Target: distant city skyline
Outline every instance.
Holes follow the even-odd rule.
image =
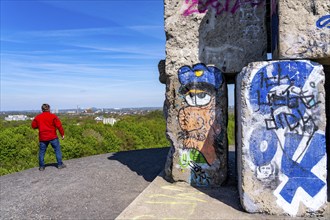
[[[64,109],[72,108],[76,106],[105,108],[142,107],[162,107],[165,97],[165,86],[158,81],[158,63],[161,59],[165,59],[165,39],[163,11],[164,4],[162,0],[127,1],[91,0],[60,1],[42,0],[31,0],[27,1],[13,0],[1,0],[1,94],[0,111],[19,110],[39,110],[42,103],[49,103],[53,108]],[[233,85],[229,89],[229,105],[233,105]]]

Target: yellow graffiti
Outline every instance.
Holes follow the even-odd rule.
[[[198,206],[198,203],[206,203],[207,201],[197,197],[201,195],[205,195],[201,192],[196,192],[186,193],[184,192],[188,189],[184,187],[170,185],[166,185],[161,187],[161,189],[167,191],[163,194],[152,194],[148,195],[148,200],[144,204],[163,205],[167,205],[172,207],[176,207],[183,210],[186,214],[188,220],[189,216],[193,215],[195,211]],[[180,220],[187,219],[180,216],[176,217],[172,216],[162,217],[151,214],[149,215],[134,216],[133,220],[149,219],[172,220]],[[175,215],[182,215],[180,213],[174,212]],[[168,195],[173,193],[175,195]],[[166,207],[160,206],[164,209]],[[168,192],[171,191],[171,193]]]
[[[153,215],[139,215],[141,216],[137,216],[131,219],[135,220],[144,219],[149,218],[153,219],[157,218]]]
[[[174,205],[188,205],[189,208],[187,210],[190,216],[191,215],[194,213],[195,209],[197,206],[197,204],[193,202],[162,202],[150,201],[145,202],[148,204],[159,204]]]
[[[184,220],[184,218],[168,217],[166,218],[161,219],[163,220]]]
[[[196,70],[195,72],[195,76],[199,77],[203,75],[204,71],[202,70]]]
[[[179,187],[175,186],[174,186],[168,185],[170,186],[162,186],[161,188],[163,189],[175,191],[184,191],[184,188]]]
[[[177,205],[183,205],[188,206],[187,210],[190,216],[191,215],[193,214],[197,206],[197,202],[207,202],[194,196],[204,194],[200,192],[195,192],[197,193],[179,193],[175,195],[155,194],[149,196],[149,198],[160,198],[169,199],[167,202],[166,200],[160,201],[146,201],[146,203],[151,204],[158,204]],[[182,189],[174,187],[165,187],[168,189],[174,191],[182,191]],[[172,201],[175,200],[177,201]]]
[[[185,94],[191,94],[189,93],[196,94],[205,93],[205,91],[203,90],[192,89],[190,90]]]
[[[149,196],[149,198],[161,197],[175,199],[187,201],[185,200],[188,200],[202,202],[207,202],[204,200],[193,197],[194,194],[196,195],[201,194],[203,193],[182,193],[183,194],[178,194],[174,196],[171,196],[163,194],[157,194]]]
[[[148,219],[153,219],[168,220],[184,220],[184,218],[171,217],[159,218],[158,218],[154,215],[139,215],[141,216],[137,216],[131,219],[133,220]]]

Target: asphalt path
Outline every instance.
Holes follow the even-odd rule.
[[[36,168],[0,177],[0,219],[115,219],[154,179],[163,169],[169,148],[158,148],[154,149],[149,149],[106,154],[64,161],[68,168],[58,170],[53,164],[49,164],[44,171],[40,171]]]
[[[149,198],[150,190],[154,193],[162,193],[160,185],[170,184],[158,177],[158,181],[151,183],[163,169],[169,148],[149,149],[106,154],[64,161],[68,168],[59,170],[52,164],[48,165],[45,170],[41,172],[36,168],[0,177],[0,219],[115,219],[124,211],[120,219],[125,219],[129,216],[141,215],[142,207],[146,208],[143,198]],[[242,212],[239,202],[237,188],[234,146],[229,146],[229,178],[225,185],[226,190],[221,193],[213,193],[203,192],[208,196],[205,200],[209,199],[205,210],[211,210],[212,203],[215,211],[220,207],[226,207],[233,210],[228,212],[227,217],[234,212]],[[163,216],[161,212],[168,211],[165,207],[161,207],[158,211],[159,216]],[[328,202],[329,198],[329,174],[328,176]],[[158,212],[152,208],[153,214]],[[198,215],[203,216],[202,210]],[[186,187],[188,191],[193,189]],[[204,191],[200,188],[199,193]],[[142,191],[149,191],[144,193],[144,197]],[[205,214],[205,218],[210,216]]]

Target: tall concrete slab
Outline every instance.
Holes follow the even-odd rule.
[[[223,73],[234,76],[245,66],[250,62],[266,60],[267,39],[266,26],[266,0],[164,0],[165,6],[165,25],[166,39],[166,74],[173,77],[181,66],[199,63],[212,64],[219,68]]]
[[[249,212],[259,212],[280,215],[290,215],[294,216],[317,215],[323,212],[327,202],[326,165],[326,144],[325,131],[326,127],[325,104],[325,91],[324,86],[325,76],[322,65],[305,60],[295,61],[284,60],[280,61],[259,62],[251,63],[237,76],[236,92],[237,96],[237,123],[238,183],[241,202],[244,209]]]
[[[203,64],[205,73],[219,75],[226,74],[234,77],[244,66],[253,61],[260,61],[266,59],[267,38],[265,21],[266,7],[266,0],[164,0],[165,12],[166,52],[165,71],[161,71],[161,81],[166,83],[166,98],[164,106],[165,115],[167,119],[167,135],[172,145],[166,168],[167,178],[177,181],[189,181],[192,185],[205,186],[218,186],[226,179],[227,171],[227,92],[226,83],[223,79],[220,85],[214,86],[209,80],[198,84],[197,89],[193,88],[182,90],[187,85],[183,82],[194,80],[200,77],[200,68]],[[188,94],[197,97],[211,99],[205,104],[194,104]],[[182,71],[191,72],[191,77],[184,80],[179,76]]]
[[[219,69],[213,66],[209,66],[199,63],[192,66],[183,66],[178,69],[175,79],[171,78],[173,87],[170,91],[171,96],[167,96],[166,102],[167,118],[167,135],[172,144],[165,167],[166,178],[175,181],[184,181],[189,183],[194,186],[203,187],[218,187],[226,180],[227,174],[227,150],[228,146],[227,137],[227,86],[223,76]]]
[[[330,63],[330,0],[272,0],[271,8],[272,28],[272,37],[273,59],[304,59],[317,60],[318,63],[329,65]]]

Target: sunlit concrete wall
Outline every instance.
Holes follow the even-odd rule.
[[[166,168],[167,178],[176,181],[186,181],[199,186],[219,186],[225,181],[227,174],[227,107],[228,103],[226,81],[224,75],[235,76],[244,66],[253,61],[266,60],[267,35],[266,30],[266,0],[222,0],[218,1],[210,0],[203,1],[195,0],[164,0],[165,7],[166,59],[159,64],[161,82],[166,84],[166,100],[164,106],[164,110],[167,121],[167,135],[172,145]],[[221,83],[214,83],[211,78],[222,78]],[[188,74],[184,80],[184,71]]]
[[[330,65],[330,0],[272,0],[271,10],[272,24],[273,59],[304,59],[315,60],[322,64]]]
[[[327,201],[326,168],[326,144],[325,131],[326,127],[325,104],[325,92],[324,88],[325,76],[322,65],[304,60],[297,61],[281,60],[283,61],[259,62],[251,63],[238,75],[236,84],[237,88],[237,116],[238,136],[237,140],[239,189],[242,207],[249,212],[260,212],[272,214],[286,214],[302,216],[308,213],[323,212]]]

